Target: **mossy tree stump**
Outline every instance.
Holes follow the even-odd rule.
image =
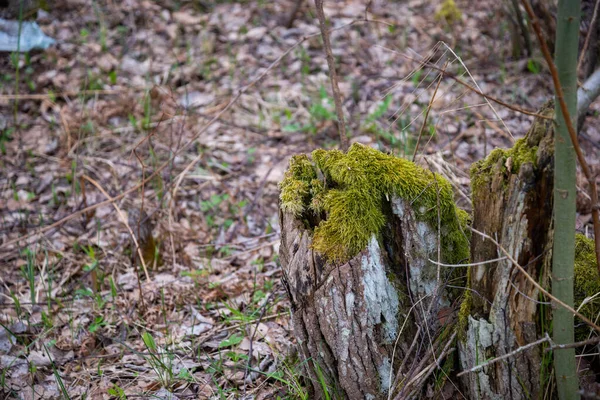
[[[333,397],[353,399],[386,399],[391,389],[393,399],[430,397],[446,376],[459,383],[462,394],[471,399],[538,398],[552,390],[551,352],[544,351],[548,344],[514,351],[551,333],[551,307],[547,300],[500,251],[497,244],[476,233],[481,232],[493,238],[541,285],[550,291],[552,254],[553,142],[553,105],[544,106],[526,136],[508,150],[497,149],[471,169],[473,208],[472,223],[466,213],[453,204],[451,187],[445,179],[408,162],[355,143],[347,152],[316,150],[310,160],[306,155],[294,157],[281,185],[281,262],[291,302],[293,328],[315,398],[323,398],[325,390]],[[575,304],[587,318],[595,319],[600,306],[590,300],[600,289],[592,241],[578,236],[575,263]],[[576,329],[577,341],[589,338],[589,329],[582,325]],[[468,371],[488,360],[509,355],[472,373]],[[580,371],[580,382],[594,382],[595,371],[584,377]],[[470,268],[442,265],[468,262],[477,264]],[[466,235],[468,222],[475,233]]]
[[[455,206],[450,185],[444,178],[403,160],[355,143],[347,153],[319,150],[312,153],[313,162],[306,156],[294,156],[281,186],[281,211],[282,235],[280,257],[291,301],[293,328],[313,391],[311,398],[323,398],[325,390],[335,397],[353,399],[387,399],[389,389],[404,396],[410,396],[421,392],[428,377],[437,369],[429,366],[447,350],[452,337],[452,314],[457,312],[459,291],[448,286],[464,286],[465,268],[441,268],[434,260],[449,263],[467,262],[468,256],[468,240],[465,231],[467,214]],[[430,374],[421,374],[426,366],[430,368]]]
[[[524,138],[517,141],[511,150],[496,149],[484,160],[473,165],[471,172],[473,207],[473,228],[492,237],[518,261],[536,281],[548,289],[551,270],[553,174],[553,120],[537,118]],[[469,274],[469,291],[464,301],[459,345],[461,366],[465,371],[488,359],[502,356],[538,339],[551,330],[548,320],[550,308],[539,296],[539,292],[507,258],[500,261],[473,266]],[[542,361],[551,354],[544,355],[542,346],[536,346],[477,372],[465,375],[462,381],[470,399],[537,398],[551,374],[550,370],[541,370],[552,363]],[[496,244],[475,233],[471,240],[472,263],[478,263],[503,257]],[[549,117],[553,117],[553,107],[545,106],[539,113]]]

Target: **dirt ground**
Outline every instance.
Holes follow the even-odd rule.
[[[6,398],[224,398],[305,398],[289,324],[289,308],[278,262],[278,184],[292,155],[338,146],[337,125],[326,63],[313,2],[303,2],[289,29],[286,25],[296,1],[57,0],[37,17],[38,25],[58,43],[44,51],[0,55],[0,392]],[[413,158],[451,179],[459,206],[469,210],[469,166],[497,147],[507,147],[525,134],[533,117],[485,99],[441,72],[441,68],[474,88],[518,108],[534,112],[552,97],[552,82],[540,55],[513,57],[504,2],[456,0],[456,14],[443,13],[440,1],[339,0],[325,2],[350,139],[399,156]],[[590,165],[599,172],[600,128],[596,103],[579,138]],[[152,230],[156,247],[148,236],[139,240],[149,255],[146,267],[136,260],[132,236],[139,223]],[[590,212],[585,181],[580,179],[578,230],[589,230]],[[148,219],[127,218],[142,209]],[[446,391],[435,394],[440,398],[460,395]]]

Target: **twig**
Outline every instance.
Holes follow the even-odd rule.
[[[424,118],[416,143],[415,148],[412,159],[412,162],[414,162],[419,148],[419,143],[421,139],[424,130],[427,124],[427,120],[431,109],[435,100],[443,75],[444,74],[440,73],[435,89],[431,98],[425,114]],[[448,62],[446,62],[441,70],[445,70]]]
[[[449,348],[449,346],[453,341],[449,341],[444,349],[440,354],[437,361],[430,365],[424,370],[426,374],[422,375],[421,382],[425,382],[434,371],[438,368],[440,368],[440,362],[444,359],[449,355],[457,349],[455,347]],[[413,390],[409,398],[418,398],[419,396],[414,392],[419,391],[422,387],[418,387]],[[455,337],[456,333],[454,333],[453,338]],[[447,374],[446,375],[447,378]]]
[[[507,250],[502,247],[497,241],[490,236],[471,227],[469,229],[494,243],[501,252],[504,253],[511,263],[515,265],[519,271],[523,273],[528,280],[539,290],[550,299],[575,315],[595,330],[600,332],[600,326],[597,325],[589,319],[559,299],[554,296],[545,289],[534,279],[527,272],[510,254]]]
[[[143,255],[135,235],[132,230],[127,220],[118,205],[112,200],[111,204],[115,209],[121,221],[126,227],[135,245],[143,267],[147,281],[150,281]],[[86,175],[82,175],[82,179],[83,178],[88,181],[104,194],[109,201],[113,199],[102,187],[98,182],[91,178]],[[145,308],[144,299],[141,283],[138,274],[136,274],[138,278],[138,287],[139,287],[141,303],[143,308]]]
[[[346,135],[345,123],[342,106],[341,95],[339,90],[337,76],[335,68],[335,62],[332,51],[330,42],[329,33],[326,26],[326,21],[323,8],[323,0],[315,0],[315,4],[321,32],[325,49],[329,72],[338,121],[338,130],[340,138],[340,144],[343,151],[347,151],[349,146],[349,141]]]
[[[595,25],[597,17],[598,7],[600,3],[600,0],[596,0],[592,19],[590,23],[590,27],[587,34],[585,39],[584,44],[581,50],[580,55],[577,66],[577,71],[580,72],[583,61],[586,51],[588,47],[592,32],[596,29]]]
[[[117,90],[82,90],[80,91],[69,91],[51,94],[52,93],[42,94],[11,94],[13,95],[6,94],[0,95],[0,100],[44,100],[52,98],[69,96],[86,95],[109,95],[118,94],[123,91]]]
[[[469,90],[485,98],[514,111],[527,115],[548,120],[553,120],[553,118],[536,113],[510,104],[490,95],[486,94],[465,82],[451,73],[429,62],[423,61],[381,46],[383,49],[394,52],[411,61],[421,62],[422,65],[441,72],[444,76],[454,80]]]
[[[434,264],[439,266],[456,268],[465,267],[477,266],[489,264],[505,260],[508,257],[500,257],[498,258],[475,263],[457,264],[447,264],[428,259],[428,261]]]
[[[511,352],[490,360],[488,360],[468,370],[458,373],[456,377],[459,377],[469,373],[477,372],[486,367],[490,365],[514,356],[518,354],[531,348],[546,342],[552,343],[550,338],[547,333],[546,333],[544,338],[540,339],[536,341],[520,347]]]
[[[532,22],[533,27],[541,47],[542,52],[550,70],[554,85],[558,102],[576,154],[583,173],[588,181],[590,188],[590,194],[592,205],[592,216],[595,241],[595,249],[598,271],[600,275],[600,206],[595,178],[592,173],[587,163],[579,145],[576,131],[570,114],[564,98],[564,92],[558,77],[558,71],[552,59],[552,56],[544,39],[539,22],[527,0],[521,0]]]
[[[409,389],[416,382],[420,380],[424,382],[433,370],[434,367],[439,367],[441,360],[447,355],[451,345],[456,337],[457,333],[453,332],[450,338],[446,342],[442,350],[436,358],[436,349],[432,347],[429,353],[421,362],[417,369],[419,371],[405,386],[403,390]],[[429,358],[429,354],[434,358],[434,362],[427,367],[423,366]],[[400,400],[404,397],[399,393],[395,399]]]
[[[546,348],[544,352],[549,352],[555,349],[561,349],[574,348],[588,345],[592,344],[596,344],[600,341],[600,337],[596,337],[592,338],[582,341],[572,343],[564,344],[556,344],[552,342],[550,347]]]
[[[253,343],[256,334],[259,326],[262,320],[267,309],[267,306],[273,295],[275,291],[272,291],[267,298],[261,308],[261,312],[258,319],[256,322],[255,326],[249,341],[248,357],[248,361],[245,369],[243,383],[244,396],[246,392],[246,381],[248,376],[248,372],[250,371],[252,363]]]

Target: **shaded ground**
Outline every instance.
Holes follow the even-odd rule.
[[[203,2],[100,1],[62,0],[37,19],[44,32],[60,43],[47,50],[17,57],[3,56],[0,68],[0,296],[2,391],[9,398],[57,398],[66,391],[71,397],[101,398],[176,394],[180,398],[270,398],[303,396],[294,359],[286,295],[279,282],[277,185],[292,154],[337,146],[335,114],[330,96],[326,63],[311,2],[303,5],[291,29],[284,27],[293,1]],[[435,70],[419,66],[424,56],[488,94],[533,112],[551,97],[551,82],[544,68],[527,59],[511,60],[508,28],[499,2],[456,2],[463,15],[458,22],[440,18],[439,5],[426,1],[369,1],[340,1],[327,5],[326,12],[336,30],[332,36],[351,139],[411,158],[421,129],[418,151],[427,166],[445,174],[455,184],[458,204],[469,209],[468,167],[498,146],[508,146],[525,133],[532,118],[494,104],[496,115],[483,99]],[[117,210],[144,209],[153,221],[161,262],[146,273],[132,264],[131,234]],[[598,170],[599,128],[591,115],[581,141],[592,165]],[[578,228],[584,230],[590,219],[582,191]],[[78,211],[129,191],[123,198],[82,213]],[[225,113],[219,115],[243,87],[245,91]],[[435,101],[424,124],[424,111],[435,93]],[[271,68],[256,85],[245,87]],[[277,66],[272,64],[293,47]],[[449,49],[462,58],[462,66]],[[69,222],[53,224],[71,216]]]

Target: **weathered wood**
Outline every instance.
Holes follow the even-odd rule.
[[[553,127],[551,121],[537,119],[525,137],[509,150],[496,150],[485,160],[472,167],[473,203],[473,228],[494,238],[539,282],[547,288],[550,274],[552,241]],[[476,266],[470,271],[470,290],[464,310],[465,328],[459,345],[461,366],[467,370],[487,359],[502,356],[541,337],[550,327],[540,327],[540,314],[545,312],[539,301],[539,291],[506,259],[495,263]],[[465,375],[463,382],[470,399],[539,398],[541,387],[543,348],[537,346],[486,368],[479,372]],[[495,244],[474,233],[471,240],[471,255],[474,263],[495,259],[502,256]],[[547,106],[540,113],[552,116],[552,106]]]
[[[283,207],[280,216],[282,230],[280,258],[292,306],[293,328],[313,393],[310,398],[324,398],[323,384],[330,396],[349,399],[387,399],[391,387],[394,395],[400,393],[404,399],[422,391],[430,374],[422,374],[424,368],[433,365],[429,371],[436,371],[433,349],[436,357],[446,350],[451,333],[438,342],[442,324],[449,321],[458,292],[442,285],[461,268],[443,269],[429,260],[438,260],[439,240],[443,233],[449,233],[450,226],[442,225],[439,231],[423,220],[424,207],[413,204],[419,196],[432,196],[432,204],[436,204],[436,191],[444,190],[444,198],[438,202],[450,203],[450,218],[456,229],[458,225],[449,187],[439,176],[410,164],[410,173],[428,174],[430,181],[410,199],[404,199],[393,193],[377,198],[386,221],[380,232],[374,232],[363,249],[347,261],[333,261],[314,251],[314,224],[320,224],[320,219],[307,213],[291,212]],[[366,152],[368,157],[382,157],[386,163],[392,157],[361,147],[353,147],[348,154]],[[349,154],[349,162],[359,175],[362,169]],[[339,191],[339,185],[326,175],[325,180]],[[448,261],[448,254],[441,254],[441,261]],[[467,243],[466,238],[458,238],[459,242]],[[346,155],[333,154],[337,159]],[[289,209],[298,211],[295,205]]]

